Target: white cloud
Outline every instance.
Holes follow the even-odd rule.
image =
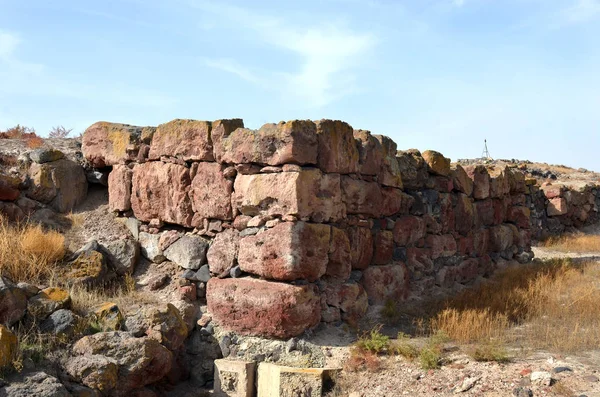
[[[193,7],[216,14],[228,19],[258,35],[261,41],[277,49],[286,51],[299,58],[298,67],[293,70],[271,70],[268,77],[261,78],[240,66],[232,59],[213,59],[205,64],[232,73],[245,80],[279,89],[286,98],[295,97],[312,106],[323,106],[357,89],[355,71],[355,66],[359,64],[361,59],[376,41],[374,35],[347,28],[342,24],[329,20],[327,25],[306,23],[303,19],[300,24],[290,20],[255,13],[250,10],[215,2],[198,0],[188,3]]]
[[[452,4],[457,7],[461,7],[465,5],[466,1],[467,0],[452,0]]]
[[[18,45],[20,41],[16,35],[6,32],[0,30],[0,58],[5,59],[11,57]]]

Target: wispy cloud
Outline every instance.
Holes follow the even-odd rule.
[[[5,59],[11,56],[18,45],[20,41],[16,35],[6,32],[0,30],[0,58]]]
[[[373,34],[350,29],[337,21],[328,21],[327,25],[317,23],[307,24],[305,19],[300,25],[291,20],[258,13],[239,7],[210,1],[192,0],[188,3],[195,8],[210,12],[231,21],[257,35],[261,41],[274,49],[299,57],[299,66],[294,70],[268,70],[269,76],[262,77],[239,65],[239,60],[225,59],[213,59],[205,62],[208,66],[218,68],[236,75],[244,80],[259,84],[266,85],[268,89],[277,88],[288,97],[295,97],[312,106],[321,107],[358,89],[356,82],[355,67],[368,50],[375,44],[376,39]]]
[[[452,4],[456,7],[461,7],[465,5],[466,4],[466,0],[452,0]]]
[[[203,63],[207,66],[216,69],[224,71],[235,75],[246,81],[253,83],[259,83],[260,79],[254,74],[246,68],[237,63],[235,60],[227,58],[212,59],[208,58],[203,58]]]
[[[563,10],[563,15],[568,23],[578,23],[587,22],[595,18],[600,16],[600,0],[576,0],[574,4],[568,7]]]

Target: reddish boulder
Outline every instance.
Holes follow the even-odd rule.
[[[547,216],[555,216],[564,215],[568,213],[568,207],[566,199],[561,197],[556,197],[549,200],[547,207]]]
[[[408,271],[405,264],[400,262],[396,262],[393,264],[382,266],[373,266],[366,269],[363,273],[361,282],[367,294],[369,303],[376,305],[384,304],[388,301],[396,301],[408,297],[409,287],[409,282]]]
[[[376,218],[381,217],[381,212],[383,197],[379,183],[353,179],[347,176],[341,176],[341,183],[342,199],[346,206],[346,210],[348,214],[361,214]]]
[[[415,200],[413,197],[403,192],[400,189],[388,187],[381,188],[382,197],[381,216],[384,217],[400,214],[408,214],[412,205]]]
[[[413,244],[426,235],[426,225],[424,220],[420,217],[405,215],[396,220],[393,231],[393,237],[395,242],[400,246],[407,246]]]
[[[157,160],[164,156],[175,157],[185,161],[193,160],[196,161],[214,161],[211,137],[211,123],[206,121],[176,119],[167,123],[159,125],[153,136],[148,157],[151,160]]]
[[[456,202],[455,211],[455,230],[460,233],[464,235],[468,234],[472,230],[474,221],[474,209],[472,199],[463,193],[458,193],[455,197]]]
[[[369,131],[363,130],[354,130],[353,134],[356,141],[359,154],[359,163],[358,170],[360,174],[367,175],[377,175],[381,172],[383,151],[380,141],[373,136]]]
[[[486,199],[488,200],[477,201],[474,203],[474,207],[477,214],[478,225],[491,226],[495,224],[495,219],[494,204],[492,199]]]
[[[225,279],[211,278],[207,285],[207,297],[208,311],[213,315],[213,320],[226,329],[245,335],[276,338],[290,338],[301,334],[306,330],[318,324],[321,318],[321,311],[320,298],[311,285],[298,286],[249,278],[229,278]]]
[[[508,212],[508,221],[518,226],[519,228],[526,229],[530,228],[530,209],[524,206],[511,206]]]
[[[331,235],[329,253],[329,260],[325,274],[340,280],[347,280],[350,276],[352,268],[352,263],[350,242],[348,236],[344,230],[335,227],[331,227]]]
[[[324,172],[331,173],[339,173],[343,174],[354,173],[358,172],[358,167],[359,155],[354,138],[352,126],[342,121],[324,120],[316,121],[318,142],[318,156],[317,160],[319,168]]]
[[[562,196],[566,188],[562,185],[545,184],[541,186],[542,190],[547,199],[553,199]]]
[[[110,173],[108,179],[109,207],[111,211],[127,211],[131,209],[132,176],[133,174],[132,170],[127,165],[115,165]]]
[[[474,251],[478,257],[482,257],[488,253],[489,249],[489,229],[480,229],[473,234],[473,243]]]
[[[88,185],[84,170],[81,165],[73,161],[65,159],[61,159],[56,161],[48,162],[42,164],[32,163],[28,171],[30,182],[27,196],[32,199],[50,205],[55,211],[63,213],[70,211],[76,206],[84,201],[87,195]]]
[[[192,227],[193,210],[188,194],[189,187],[191,183],[189,171],[186,167],[170,163],[153,162],[136,165],[133,170],[133,176],[131,205],[136,218],[142,221],[148,222],[155,219],[188,227]]]
[[[101,168],[136,160],[140,148],[142,132],[151,127],[140,127],[123,124],[104,122],[97,122],[88,128],[84,133],[82,139],[82,151],[84,156],[94,168]]]
[[[287,172],[267,174],[241,175],[236,176],[232,198],[233,207],[244,215],[254,216],[259,215],[285,216],[293,215],[303,219],[310,219],[316,222],[338,221],[345,216],[345,207],[343,203],[340,185],[340,176],[336,174],[323,174],[319,169],[311,169],[298,172]]]
[[[0,201],[14,201],[19,197],[20,193],[19,186],[22,181],[18,178],[3,174],[0,173]]]
[[[522,171],[512,168],[506,168],[506,175],[508,179],[511,194],[520,193],[525,193],[526,191],[525,175]]]
[[[265,124],[258,130],[251,130],[244,128],[238,128],[232,131],[227,135],[223,134],[219,140],[216,160],[222,163],[237,164],[254,163],[266,165],[299,164],[317,164],[318,142],[315,123],[309,120],[294,120],[277,124]]]
[[[200,218],[205,218],[225,220],[231,220],[232,216],[231,197],[233,189],[233,182],[225,177],[223,171],[223,166],[217,163],[209,162],[199,162],[195,167],[195,174],[192,180],[189,192],[192,208],[196,216]]]
[[[381,135],[375,135],[374,137],[380,142],[383,154],[382,158],[381,169],[378,175],[378,183],[384,186],[394,187],[402,189],[403,187],[399,164],[396,157],[397,147],[396,143],[389,137]]]
[[[452,235],[449,234],[445,235],[428,235],[425,240],[425,247],[431,249],[431,258],[435,260],[440,257],[446,257],[453,256],[457,251],[457,244],[455,239]]]
[[[471,196],[473,192],[473,182],[462,166],[458,164],[452,165],[450,175],[452,179],[453,183],[454,189],[467,195],[467,196]]]
[[[213,275],[220,277],[228,277],[230,270],[236,265],[236,259],[238,255],[240,239],[238,230],[233,229],[227,229],[222,232],[217,234],[213,240],[207,252],[207,258],[210,271]]]
[[[475,199],[482,200],[488,198],[490,195],[490,179],[489,174],[485,166],[479,165],[465,166],[465,170],[470,179],[473,181],[473,196]]]
[[[342,284],[338,283],[327,283],[325,288],[324,295],[327,305],[340,309],[341,309],[341,319],[355,325],[364,315],[368,308],[368,298],[366,292],[361,284],[353,283],[346,283]]]
[[[315,281],[325,274],[329,260],[330,238],[330,227],[326,225],[301,222],[285,222],[252,236],[248,236],[241,239],[238,257],[238,262],[242,270],[269,279],[288,281],[299,279],[305,279],[309,281]]]
[[[244,124],[242,119],[223,119],[212,122],[211,138],[213,146],[213,154],[216,161],[222,163],[227,151],[232,150],[226,144],[230,142],[227,138],[236,130],[239,128],[244,128]]]
[[[389,263],[392,261],[394,250],[394,236],[392,232],[387,230],[381,230],[375,235],[374,242],[374,254],[372,260],[372,264],[377,265],[384,265]]]
[[[503,223],[507,220],[507,216],[510,205],[510,201],[511,201],[509,197],[506,197],[498,199],[492,199],[494,211],[494,223],[495,225]]]
[[[351,227],[347,229],[351,252],[351,261],[352,269],[356,269],[360,270],[365,269],[370,265],[372,258],[374,249],[373,244],[373,238],[370,229],[362,227]]]

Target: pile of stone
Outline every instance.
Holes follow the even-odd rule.
[[[142,242],[142,253],[155,261],[169,259],[186,269],[186,277],[205,284],[208,306],[216,322],[241,334],[285,338],[299,334],[321,322],[358,321],[369,306],[445,290],[455,290],[516,259],[524,263],[530,259],[530,211],[527,205],[529,191],[522,172],[508,167],[451,166],[450,160],[437,152],[399,151],[392,139],[353,128],[342,121],[294,121],[263,125],[258,131],[244,128],[240,119],[212,121],[174,120],[156,128],[97,122],[84,133],[82,150],[88,162],[101,170],[112,169],[109,176],[109,202],[112,210],[143,222],[138,237]]]

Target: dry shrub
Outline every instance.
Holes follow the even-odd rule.
[[[497,274],[491,281],[471,290],[466,290],[448,302],[445,309],[433,317],[429,323],[432,331],[441,330],[447,333],[450,337],[463,342],[487,342],[491,339],[504,342],[510,336],[517,338],[535,348],[551,348],[558,351],[569,352],[596,348],[600,343],[600,265],[593,263],[578,266],[569,259],[545,262],[538,262],[532,265],[511,268]],[[509,335],[509,326],[525,325],[518,335]]]
[[[365,370],[371,372],[378,372],[381,368],[381,361],[379,357],[374,353],[367,351],[361,349],[357,347],[353,347],[350,351],[350,357],[346,361],[344,365],[344,369],[350,372],[356,372]]]
[[[72,131],[72,129],[67,129],[61,125],[53,127],[49,133],[49,138],[67,138],[70,134]]]
[[[10,225],[0,214],[0,273],[14,281],[24,281],[33,282],[46,279],[53,273],[57,263],[65,256],[64,235],[54,231],[44,231],[40,225],[22,224]]]
[[[71,228],[79,228],[83,225],[85,220],[83,214],[70,212],[70,213],[66,215],[66,217],[71,223]]]
[[[35,136],[27,138],[25,140],[28,148],[33,149],[39,148],[39,147],[43,146],[44,142],[42,138]]]
[[[33,128],[22,126],[18,124],[17,126],[10,128],[5,131],[1,133],[0,138],[7,139],[25,139],[37,136]]]
[[[566,252],[600,252],[600,235],[573,234],[559,237],[551,237],[544,242],[544,246],[556,250]]]

